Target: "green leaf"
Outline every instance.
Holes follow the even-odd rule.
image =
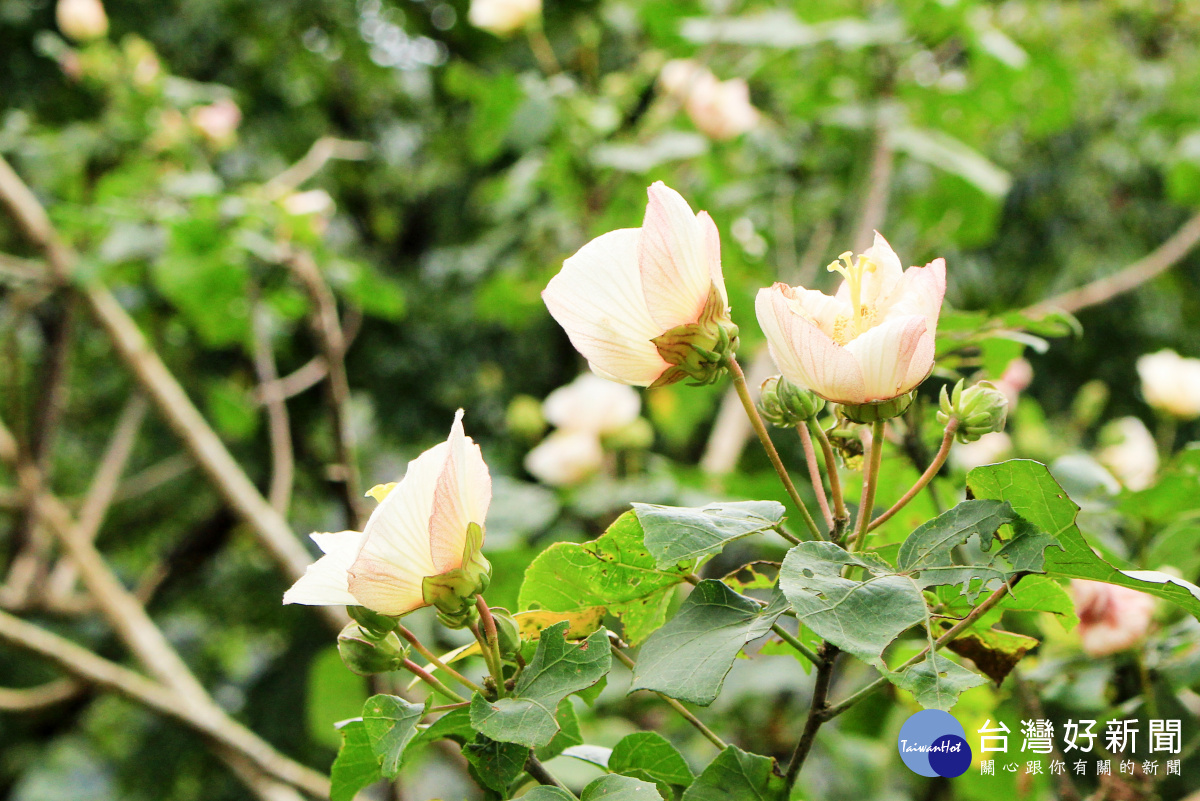
[[[412,744],[424,744],[433,742],[440,739],[448,739],[463,745],[471,741],[476,736],[470,720],[470,713],[468,708],[459,708],[450,711],[443,715],[425,729],[420,731]]]
[[[559,702],[555,712],[555,720],[558,726],[558,731],[547,745],[537,749],[536,755],[541,761],[546,761],[560,754],[568,747],[581,745],[583,741],[578,719],[570,697],[566,697]]]
[[[611,657],[607,630],[600,629],[580,644],[570,644],[563,638],[569,624],[561,622],[543,631],[535,655],[521,674],[512,696],[490,701],[477,694],[472,698],[471,721],[475,729],[495,740],[523,745],[527,747],[540,747],[549,744],[560,730],[555,717],[556,706],[570,694],[587,688],[599,681],[610,669]]]
[[[645,547],[655,559],[658,568],[663,569],[719,552],[728,543],[743,537],[775,529],[783,520],[785,507],[776,501],[747,501],[749,502],[716,503],[700,508],[685,508],[636,503],[631,504],[643,529]]]
[[[602,605],[620,619],[624,629],[624,639],[636,645],[664,623],[674,588],[684,581],[684,569],[659,570],[643,542],[643,530],[634,512],[630,511],[618,518],[601,537],[590,543],[556,543],[539,555],[527,568],[519,599],[521,610],[542,609],[557,612],[575,612]]]
[[[783,779],[773,773],[773,759],[745,752],[734,746],[729,746],[710,763],[683,795],[681,801],[776,801],[784,795]]]
[[[305,706],[307,717],[308,735],[316,741],[335,749],[340,748],[343,738],[342,733],[334,726],[337,722],[359,716],[369,694],[366,688],[366,680],[346,669],[334,644],[323,649],[311,663],[307,683]]]
[[[353,719],[342,724],[340,728],[343,740],[342,745],[331,769],[331,801],[351,801],[358,791],[382,778],[379,764],[371,745],[363,720]]]
[[[1124,494],[1120,505],[1121,511],[1130,516],[1147,520],[1160,525],[1171,522],[1185,513],[1200,509],[1200,444],[1192,443],[1176,456],[1162,472],[1156,483],[1147,489]]]
[[[615,775],[601,777],[588,784],[581,795],[579,801],[662,801],[655,785],[630,777]],[[532,789],[521,797],[523,801],[571,801],[572,795],[558,788],[542,786]]]
[[[720,581],[709,579],[700,582],[684,602],[675,617],[652,635],[641,648],[633,673],[630,691],[641,689],[655,690],[677,699],[708,706],[715,699],[737,655],[748,641],[764,635],[784,610],[781,597],[765,608],[755,601],[737,594]]]
[[[962,585],[962,592],[972,602],[991,580],[1007,581],[1019,573],[1043,572],[1045,548],[1058,545],[1053,538],[1019,518],[1008,503],[994,500],[967,500],[921,526],[908,537],[899,550],[896,572],[913,578],[921,588],[940,585]],[[1014,536],[984,564],[958,565],[953,562],[953,549],[965,543],[973,536],[978,536],[982,552],[990,551],[996,531],[1005,523],[1013,526]]]
[[[953,707],[963,691],[985,683],[985,678],[934,651],[932,663],[927,655],[925,660],[896,672],[886,672],[886,676],[893,684],[912,693],[921,706],[945,711]]]
[[[608,761],[608,769],[613,772],[649,781],[671,785],[688,786],[695,776],[679,751],[662,735],[646,731],[627,735],[614,747]]]
[[[411,703],[399,697],[379,693],[368,699],[363,708],[363,721],[373,752],[380,762],[383,778],[393,779],[398,774],[406,747],[417,733],[417,725],[425,713],[426,705]]]
[[[1047,551],[1045,570],[1051,576],[1104,581],[1148,593],[1172,602],[1200,619],[1200,588],[1185,581],[1154,571],[1124,571],[1116,568],[1094,553],[1075,523],[1079,508],[1053,478],[1045,465],[1029,460],[1012,460],[1003,463],[974,468],[968,475],[967,484],[976,497],[1007,500],[1019,515],[1056,538],[1063,549]]]
[[[908,629],[927,620],[928,610],[921,589],[911,578],[895,574],[890,565],[871,553],[851,554],[831,542],[804,542],[789,551],[780,570],[780,586],[801,623],[841,649],[883,669],[882,652],[895,638]],[[863,567],[871,574],[864,582],[844,577],[841,570],[848,565]]]
[[[479,781],[487,787],[502,793],[524,772],[524,768],[529,756],[529,749],[517,744],[492,740],[482,733],[477,735],[475,741],[465,746],[463,752]]]

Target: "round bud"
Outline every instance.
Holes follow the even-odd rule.
[[[338,636],[338,651],[345,665],[354,673],[365,676],[397,670],[402,666],[407,657],[408,649],[393,632],[381,638],[377,638],[365,630],[357,623],[352,622],[346,625]]]
[[[388,634],[396,630],[399,621],[395,618],[384,615],[362,606],[347,606],[347,613],[361,628],[365,634],[377,639],[383,639]]]
[[[654,440],[654,430],[649,421],[641,417],[637,417],[631,422],[603,436],[603,442],[606,447],[615,450],[643,450],[650,447]]]
[[[517,439],[528,442],[533,442],[539,439],[546,430],[547,422],[543,414],[541,401],[529,395],[522,394],[512,398],[506,411],[506,423],[508,431]]]
[[[989,382],[981,382],[964,390],[964,381],[960,379],[952,393],[948,393],[946,387],[942,388],[937,418],[940,425],[947,426],[952,418],[958,421],[956,438],[963,443],[976,441],[985,434],[1004,430],[1009,402],[1005,394]]]
[[[790,428],[815,417],[823,410],[826,401],[810,391],[799,387],[789,382],[780,375],[775,375],[765,380],[761,386],[758,407],[764,419],[776,427]]]
[[[515,619],[505,608],[494,607],[490,609],[496,626],[500,652],[503,657],[510,658],[520,650],[521,640],[519,625]]]
[[[856,423],[863,424],[869,424],[894,418],[904,413],[910,406],[915,396],[915,391],[888,400],[874,403],[852,404],[842,404],[842,411],[846,418]]]

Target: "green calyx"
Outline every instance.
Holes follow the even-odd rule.
[[[382,614],[363,606],[347,606],[347,613],[362,629],[367,635],[379,639],[383,639],[390,633],[396,630],[399,624],[399,619]]]
[[[915,396],[915,391],[882,402],[858,404],[842,404],[842,411],[846,418],[856,423],[867,424],[894,418],[904,413],[910,406]]]
[[[491,607],[490,611],[496,626],[498,642],[501,656],[506,659],[511,660],[520,649],[522,643],[519,625],[513,616],[506,609],[499,607]]]
[[[401,668],[408,655],[408,646],[400,640],[393,631],[379,638],[356,622],[351,622],[344,627],[338,637],[338,651],[345,665],[354,673],[365,676],[397,670]]]
[[[975,441],[985,434],[1003,430],[1006,421],[1008,404],[1006,395],[989,382],[982,382],[964,389],[964,381],[960,379],[950,394],[944,385],[941,390],[939,409],[937,416],[939,424],[946,426],[953,419],[957,420],[956,438],[963,443]]]
[[[440,622],[451,628],[462,628],[469,624],[476,616],[475,603],[477,595],[485,591],[490,582],[491,564],[482,554],[483,530],[477,523],[471,523],[468,528],[461,567],[439,575],[425,577],[422,586],[423,597],[426,603],[436,608]]]
[[[766,421],[777,427],[790,428],[816,417],[825,406],[825,401],[814,393],[796,386],[778,374],[767,379],[762,383],[758,405],[760,413]]]
[[[720,378],[727,359],[735,354],[739,343],[737,326],[731,321],[726,303],[715,284],[711,284],[707,300],[697,322],[678,326],[651,340],[656,346],[661,357],[672,366],[663,372],[651,387],[667,386],[689,377],[698,385],[711,384]]]

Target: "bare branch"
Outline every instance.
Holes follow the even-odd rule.
[[[109,661],[66,639],[4,612],[0,612],[0,640],[43,657],[78,679],[124,696],[185,724],[222,746],[223,751],[238,753],[259,771],[319,797],[329,797],[329,782],[324,776],[285,757],[244,727],[224,716],[217,707],[206,712],[182,701],[176,692],[129,669]]]
[[[27,713],[62,703],[78,696],[85,687],[81,682],[68,678],[59,678],[31,688],[0,688],[0,712]]]
[[[1088,307],[1100,304],[1131,290],[1167,271],[1192,251],[1200,241],[1200,213],[1196,213],[1177,232],[1146,256],[1116,272],[1098,279],[1078,288],[1042,300],[1026,309],[1026,313],[1042,313],[1057,309],[1073,313]]]
[[[294,580],[303,575],[312,558],[283,517],[271,506],[246,475],[131,318],[108,289],[96,282],[79,287],[94,315],[109,336],[114,346],[165,419],[228,504],[257,534],[287,576]],[[45,253],[47,261],[55,275],[65,279],[70,274],[75,255],[61,245],[41,205],[7,163],[0,157],[0,197],[26,232]],[[349,620],[342,609],[334,607],[320,607],[320,612],[332,626],[339,628]]]
[[[304,156],[292,166],[263,185],[263,193],[268,199],[275,200],[293,191],[316,174],[331,160],[363,160],[369,157],[372,148],[368,143],[341,139],[334,137],[323,137],[315,142]]]
[[[282,515],[286,515],[290,504],[294,475],[294,460],[289,418],[286,403],[280,389],[277,369],[270,338],[268,314],[262,303],[257,303],[253,313],[254,351],[255,369],[268,415],[272,460],[272,478],[268,496],[271,506]]]

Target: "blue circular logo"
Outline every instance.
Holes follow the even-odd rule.
[[[970,767],[972,752],[965,738],[965,731],[960,723],[949,713],[938,710],[923,710],[909,717],[900,730],[897,745],[902,761],[914,772],[923,776],[953,778],[962,775]]]

